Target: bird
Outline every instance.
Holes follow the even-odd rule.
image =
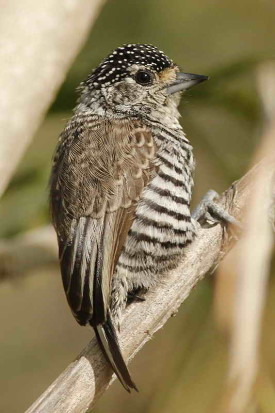
[[[197,227],[190,210],[195,162],[191,144],[187,138],[179,121],[180,115],[178,108],[182,92],[208,79],[207,76],[181,72],[178,65],[155,46],[148,44],[126,44],[112,51],[88,76],[78,87],[79,97],[74,112],[59,138],[53,161],[50,183],[50,204],[53,224],[56,230],[59,248],[59,258],[63,284],[68,303],[75,318],[80,325],[89,325],[93,328],[100,347],[114,373],[128,392],[138,389],[130,374],[119,345],[120,320],[126,307],[134,301],[143,301],[148,290],[156,286],[167,271],[177,266],[186,246],[196,238]]]

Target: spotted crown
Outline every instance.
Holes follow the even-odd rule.
[[[126,44],[116,49],[104,59],[101,63],[91,74],[88,78],[85,83],[90,86],[97,89],[103,85],[108,86],[116,82],[118,82],[127,76],[127,68],[134,64],[139,64],[159,72],[168,67],[172,67],[173,63],[164,53],[152,45],[142,44]]]

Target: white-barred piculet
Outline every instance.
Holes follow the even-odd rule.
[[[128,391],[136,387],[130,375],[119,346],[118,332],[121,315],[127,304],[156,285],[167,270],[176,267],[185,247],[195,238],[196,226],[190,212],[190,205],[193,183],[192,175],[194,167],[192,148],[180,125],[178,108],[181,92],[207,79],[206,76],[180,72],[179,67],[162,52],[152,45],[140,44],[128,44],[114,50],[79,86],[80,96],[73,115],[60,136],[52,167],[50,198],[53,221],[58,237],[60,263],[63,283],[68,302],[77,321],[82,325],[90,324],[94,329],[100,346],[117,377]]]

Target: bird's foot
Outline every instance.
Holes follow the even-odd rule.
[[[233,228],[240,229],[242,228],[241,223],[231,215],[221,206],[214,201],[218,200],[219,196],[217,192],[213,190],[209,190],[204,196],[197,207],[196,207],[192,213],[192,218],[200,224],[205,224],[209,226],[217,225],[215,224],[220,223],[230,224]]]
[[[136,290],[135,290],[128,292],[127,299],[127,305],[128,305],[134,302],[144,302],[145,300],[145,298],[140,295],[144,292],[143,289],[138,289]]]

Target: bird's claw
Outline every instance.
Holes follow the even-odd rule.
[[[132,292],[128,292],[127,300],[127,304],[130,304],[134,302],[144,302],[145,300],[145,298],[140,296],[137,292],[133,291]]]
[[[234,228],[239,229],[243,228],[240,222],[226,211],[223,207],[216,202],[219,198],[219,195],[213,190],[209,190],[202,199],[199,204],[192,213],[192,218],[196,221],[201,224],[205,223],[211,226],[215,225],[218,223],[223,223],[230,224]]]

